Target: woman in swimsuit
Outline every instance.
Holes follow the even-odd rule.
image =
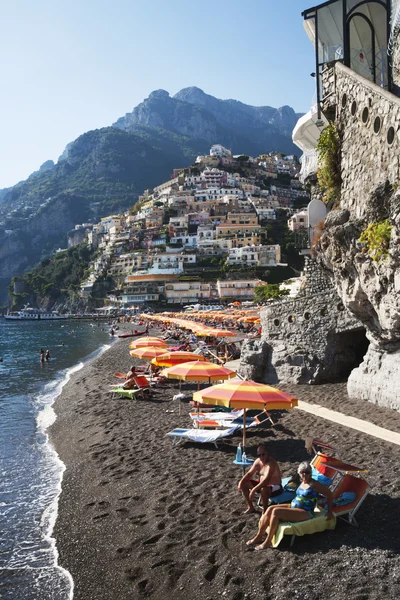
[[[260,544],[256,546],[256,550],[261,550],[272,546],[272,540],[278,528],[280,522],[299,522],[308,520],[313,518],[318,496],[320,494],[326,497],[328,502],[328,507],[326,518],[329,520],[333,518],[332,509],[332,505],[333,497],[331,491],[325,486],[312,479],[312,472],[311,465],[305,461],[299,465],[298,472],[301,478],[300,486],[297,488],[295,497],[290,504],[274,505],[269,507],[260,519],[258,532],[256,536],[247,542],[247,545]],[[268,528],[267,538],[261,543],[265,534]]]

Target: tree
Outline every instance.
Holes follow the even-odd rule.
[[[271,299],[281,299],[289,294],[289,290],[281,290],[279,284],[269,284],[265,285],[256,286],[254,291],[256,302],[264,302]]]

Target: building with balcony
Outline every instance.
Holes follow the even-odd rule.
[[[308,210],[303,210],[291,216],[288,222],[288,227],[290,231],[295,232],[301,229],[308,229],[309,224],[308,221]]]
[[[217,280],[217,286],[218,296],[222,301],[236,299],[254,299],[254,290],[257,285],[261,285],[264,283],[259,280],[235,280],[231,281],[221,280]]]
[[[211,284],[198,281],[179,281],[171,283],[166,283],[165,288],[165,294],[168,304],[184,304],[193,302],[197,302],[204,299],[208,300],[212,297]]]

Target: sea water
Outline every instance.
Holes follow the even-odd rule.
[[[73,597],[73,582],[69,573],[59,566],[56,542],[51,536],[55,521],[64,465],[49,442],[47,430],[56,418],[52,405],[73,372],[82,368],[84,362],[105,349],[111,342],[107,326],[72,320],[27,322],[6,320],[0,317],[0,387],[0,599],[5,600],[67,600]],[[50,351],[50,360],[44,364],[40,362],[40,348]]]

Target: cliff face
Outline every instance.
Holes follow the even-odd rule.
[[[113,126],[132,132],[141,127],[161,128],[193,139],[206,140],[210,145],[218,142],[231,149],[235,153],[245,153],[255,156],[263,152],[276,151],[298,154],[298,150],[291,141],[291,132],[298,116],[291,107],[285,106],[278,109],[269,106],[255,107],[233,100],[220,100],[195,87],[182,89],[173,98],[164,90],[155,91],[132,111],[117,121]]]
[[[334,101],[341,140],[341,171],[342,181],[340,210],[332,211],[325,220],[325,229],[317,247],[317,256],[321,265],[331,273],[337,290],[344,304],[365,327],[367,336],[371,343],[361,365],[351,373],[348,384],[350,395],[395,408],[400,410],[400,192],[397,188],[400,180],[400,167],[398,159],[400,142],[395,132],[400,120],[400,99],[360,77],[342,65],[335,65],[334,87],[330,102]],[[369,226],[373,236],[369,242],[363,234]],[[386,226],[386,236],[378,227]]]

